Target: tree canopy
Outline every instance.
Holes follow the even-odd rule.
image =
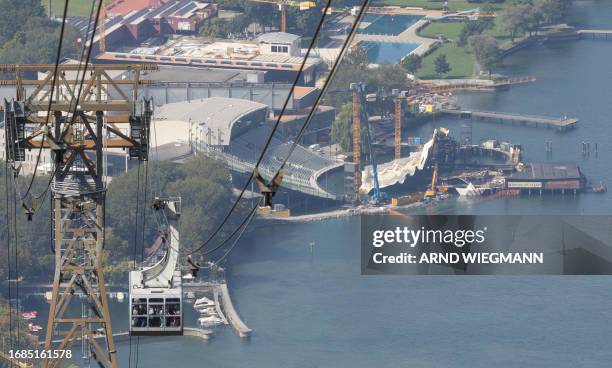
[[[434,62],[435,66],[435,70],[437,74],[442,75],[447,73],[450,72],[451,68],[448,62],[445,54],[440,54],[435,60]]]
[[[468,42],[477,61],[481,67],[485,69],[491,74],[492,69],[500,63],[501,59],[501,53],[495,38],[486,34],[474,35],[469,37]]]
[[[51,63],[55,61],[59,39],[61,23],[48,19],[39,0],[0,0],[0,38],[0,63]],[[75,57],[79,52],[79,47],[77,43],[78,34],[76,30],[68,26],[65,31],[62,52],[62,57]]]
[[[145,201],[143,189],[145,185],[144,166],[141,165],[140,184],[138,178],[138,168],[133,168],[123,175],[113,179],[108,186],[106,201],[105,266],[112,268],[122,262],[132,259],[138,240],[137,260],[140,260],[143,225],[142,218],[136,228],[136,210],[137,188],[140,188],[139,201],[139,218],[145,209],[145,247],[149,246],[158,235],[158,225],[150,207],[152,196],[181,196],[183,206],[180,224],[181,242],[183,249],[195,248],[205,240],[219,224],[231,205],[231,184],[229,180],[229,170],[224,162],[204,156],[188,158],[185,164],[161,163],[149,163],[149,177],[146,181],[149,192]],[[27,269],[27,278],[31,280],[47,280],[54,267],[51,245],[51,230],[49,198],[47,197],[33,218],[33,222],[26,221],[18,201],[17,225],[19,237],[18,258],[20,275],[24,275]],[[49,178],[42,175],[36,178],[32,192],[38,194],[46,188]],[[240,205],[234,222],[228,223],[218,239],[230,232],[243,217]],[[0,228],[6,229],[6,202],[3,198],[0,202]],[[7,255],[7,232],[0,232],[0,254]],[[116,282],[127,276],[124,269],[116,268],[117,274],[108,278],[110,282]],[[5,190],[4,161],[0,166],[0,190],[4,196]],[[7,278],[7,262],[0,262],[0,278]],[[17,185],[23,187],[30,178],[22,175]],[[9,196],[14,197],[13,186],[9,184]]]

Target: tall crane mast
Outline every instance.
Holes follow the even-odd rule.
[[[355,165],[354,182],[354,192],[358,199],[361,185],[361,167],[360,163],[361,159],[361,111],[362,107],[361,100],[361,84],[354,83],[350,85],[352,92],[352,161]]]
[[[378,174],[377,161],[373,151],[370,126],[368,113],[366,107],[367,103],[376,101],[376,94],[365,95],[365,87],[361,82],[349,84],[353,94],[353,120],[352,124],[353,136],[353,162],[356,163],[356,172],[355,181],[356,193],[358,193],[361,183],[360,161],[361,149],[361,122],[365,121],[366,126],[365,133],[366,140],[368,147],[368,153],[372,170],[373,184],[373,193],[371,199],[373,203],[378,204],[383,200],[384,194],[380,190]]]
[[[104,155],[107,147],[127,148],[130,157],[143,161],[148,160],[149,128],[152,112],[152,101],[144,100],[139,110],[136,105],[140,71],[157,68],[149,65],[91,65],[85,73],[84,88],[81,96],[76,96],[74,88],[79,82],[75,75],[82,66],[75,64],[58,65],[58,74],[54,76],[54,65],[0,65],[0,71],[15,73],[15,79],[0,81],[2,85],[11,84],[16,85],[17,99],[5,100],[2,108],[5,113],[7,162],[14,167],[25,160],[25,149],[37,152],[50,149],[54,165],[53,177],[50,183],[52,220],[52,248],[55,254],[55,266],[50,307],[45,340],[45,349],[69,349],[79,337],[99,367],[114,368],[118,366],[102,263],[104,248],[106,182],[104,178]],[[47,358],[43,362],[43,368],[62,367],[64,356]],[[123,70],[130,76],[121,80],[112,79],[108,74]],[[45,73],[46,77],[39,80],[30,80],[25,77],[36,72]],[[71,308],[71,305],[82,302],[89,309],[83,314],[80,308]],[[75,292],[83,295],[82,301],[72,299]],[[102,344],[94,338],[101,333],[105,338]],[[57,93],[49,100],[53,86]],[[120,124],[127,125],[127,129],[119,129]],[[54,345],[54,339],[60,339],[59,344]]]
[[[99,26],[100,28],[99,33],[100,31],[99,40],[99,51],[102,53],[106,52],[106,23],[107,15],[106,6],[103,4],[100,9],[100,19]],[[90,45],[91,48],[94,45]]]

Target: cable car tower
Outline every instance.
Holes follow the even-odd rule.
[[[138,85],[146,82],[139,79],[141,70],[157,69],[150,65],[90,65],[85,73],[81,96],[75,89],[83,74],[79,64],[64,64],[58,66],[57,74],[54,78],[54,65],[0,65],[0,71],[15,73],[15,79],[0,81],[4,85],[11,84],[16,86],[16,99],[4,102],[7,162],[15,168],[25,161],[25,150],[40,154],[42,150],[50,150],[53,163],[53,177],[50,183],[53,239],[52,248],[55,254],[55,269],[44,349],[70,349],[76,339],[80,338],[87,351],[100,367],[117,367],[117,356],[113,336],[102,261],[104,244],[106,188],[104,166],[104,155],[107,147],[128,149],[130,159],[148,160],[149,128],[152,112],[152,102],[148,100],[137,102]],[[63,366],[63,358],[50,358],[43,361],[43,367],[54,368]],[[42,73],[42,79],[27,79],[37,73]],[[125,79],[114,79],[109,75],[123,74]],[[88,310],[83,313],[80,307],[83,300]],[[80,301],[74,294],[83,295]],[[53,340],[60,340],[56,346]]]

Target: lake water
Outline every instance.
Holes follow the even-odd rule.
[[[323,222],[258,228],[244,237],[229,258],[228,279],[233,299],[240,314],[254,331],[250,340],[242,340],[228,328],[220,329],[209,343],[186,337],[140,339],[139,366],[151,368],[215,366],[220,367],[351,367],[608,367],[612,359],[608,343],[612,338],[612,277],[538,277],[360,276],[359,218],[347,218]],[[527,161],[546,160],[544,140],[553,140],[553,160],[577,161],[589,179],[612,181],[612,145],[607,142],[612,133],[612,71],[608,68],[612,55],[612,41],[577,41],[543,46],[520,52],[506,60],[504,72],[511,75],[534,75],[538,82],[514,87],[507,92],[462,94],[458,101],[467,108],[561,116],[565,114],[582,119],[578,129],[566,133],[481,123],[473,123],[474,140],[491,137],[507,139],[523,145]],[[448,202],[441,210],[460,213],[612,213],[612,198],[608,195],[580,195],[576,198],[538,197],[492,201],[469,206]],[[595,26],[612,28],[612,3],[598,1],[579,1],[579,22],[594,19]],[[410,134],[427,136],[435,126],[448,126],[452,132],[460,132],[462,121],[439,119]],[[127,305],[113,302],[115,330],[125,329]],[[598,144],[600,153],[583,159],[578,146],[583,140]],[[130,345],[125,342],[117,344],[122,367],[127,365]],[[28,308],[46,309],[46,303],[30,297],[25,303]],[[315,244],[311,253],[310,242]]]
[[[366,14],[360,27],[357,33],[379,35],[398,35],[404,31],[413,24],[417,22],[422,16],[395,15],[397,16],[372,14]]]
[[[388,63],[392,64],[397,63],[412,51],[418,47],[418,44],[402,43],[374,42],[372,41],[362,41],[358,44],[366,49],[368,60],[372,63],[379,64]]]

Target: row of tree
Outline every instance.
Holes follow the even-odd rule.
[[[0,0],[0,49],[0,63],[54,63],[58,47],[61,23],[47,18],[40,0]],[[62,51],[63,57],[74,57],[79,54],[80,47],[77,42],[78,32],[71,27],[66,27]]]
[[[251,24],[256,24],[262,27],[270,27],[280,29],[281,23],[281,15],[278,6],[274,4],[259,3],[248,0],[221,0],[219,3],[220,8],[239,12],[240,14],[230,18],[215,18],[205,23],[200,31],[200,35],[208,37],[213,37],[226,38],[233,35],[243,34]],[[312,37],[323,14],[322,11],[325,3],[318,3],[315,7],[305,10],[299,10],[298,8],[289,6],[287,9],[287,23],[288,31],[298,34],[304,37]]]
[[[504,30],[508,32],[513,43],[518,35],[529,32],[529,34],[536,33],[541,26],[546,25],[555,24],[563,20],[567,14],[572,4],[573,0],[526,0],[522,1],[517,1],[514,5],[506,7],[500,14],[500,19]]]
[[[181,244],[184,249],[193,249],[203,243],[218,225],[231,204],[231,184],[229,178],[229,170],[224,162],[204,156],[193,156],[182,165],[170,163],[149,163],[147,179],[145,179],[145,167],[133,168],[123,175],[114,179],[109,185],[106,197],[106,234],[105,239],[106,257],[105,262],[110,273],[109,281],[115,283],[125,280],[126,272],[131,260],[140,261],[143,253],[142,246],[148,247],[159,234],[159,223],[150,207],[152,196],[181,196],[183,205],[180,223]],[[51,222],[49,200],[47,199],[38,210],[31,222],[27,221],[18,202],[17,215],[18,244],[17,248],[19,271],[19,275],[29,280],[48,281],[54,269],[53,256],[51,250]],[[0,259],[6,260],[8,239],[6,230],[0,233]],[[237,222],[242,219],[243,212],[239,205],[239,213],[233,216],[236,220],[228,224],[217,239],[222,239],[226,233],[232,231]],[[49,178],[41,175],[35,181],[33,193],[43,193]],[[0,202],[0,228],[7,229],[6,213],[7,203],[4,198]],[[4,162],[0,166],[0,190],[5,198],[6,194]],[[6,279],[8,275],[8,261],[0,263],[0,279]],[[30,177],[20,177],[17,185],[24,187]],[[14,187],[9,183],[8,199],[15,197]],[[144,195],[145,185],[149,188],[146,199]],[[215,240],[206,250],[217,244]],[[17,277],[14,268],[12,272],[13,277]],[[13,219],[10,210],[8,219]]]

